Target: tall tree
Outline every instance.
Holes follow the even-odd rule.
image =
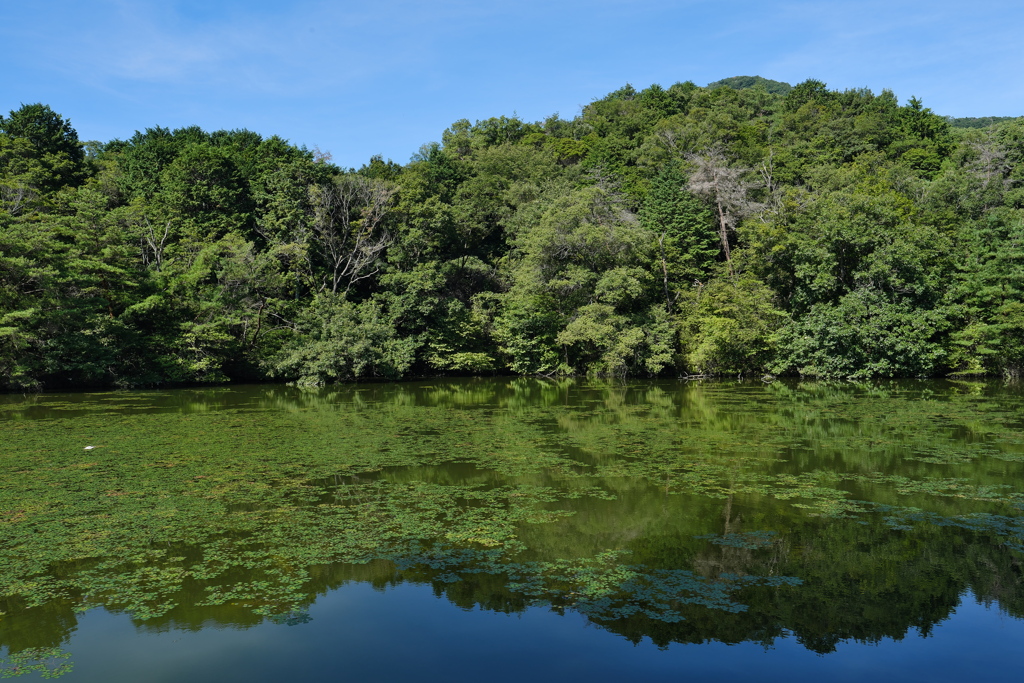
[[[62,154],[77,164],[84,162],[85,155],[76,130],[70,125],[70,120],[66,120],[46,105],[37,103],[23,106],[19,109],[10,111],[8,117],[0,116],[0,133],[17,138],[23,138],[29,141],[38,154]]]
[[[666,308],[670,314],[679,288],[687,289],[693,282],[704,280],[717,252],[715,219],[709,206],[687,189],[687,178],[679,163],[670,163],[652,183],[639,213],[640,223],[658,238],[658,256]]]
[[[85,154],[76,132],[70,123],[46,105],[38,104],[24,105],[17,110],[10,111],[8,117],[0,116],[0,138],[5,137],[16,144],[20,140],[23,146],[20,155],[25,160],[31,160],[42,166],[44,172],[34,174],[34,180],[41,192],[51,192],[67,185],[78,185],[84,178]],[[5,174],[5,169],[0,168],[0,174]]]
[[[685,155],[687,159],[694,167],[688,185],[689,191],[710,201],[715,208],[719,235],[723,255],[729,267],[730,274],[734,274],[731,252],[729,234],[743,217],[757,210],[761,206],[749,198],[749,192],[756,185],[745,179],[746,169],[729,166],[724,154],[720,148],[711,148],[702,153]]]

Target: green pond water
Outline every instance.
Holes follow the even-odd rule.
[[[360,385],[312,390],[273,385],[202,389],[0,396],[0,676],[88,681],[425,680],[812,680],[957,680],[1017,671],[1024,642],[1024,388],[996,382],[898,382],[869,385],[667,381],[628,384],[503,378]]]

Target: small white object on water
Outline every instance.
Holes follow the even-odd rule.
[[[84,447],[84,450],[91,450],[95,448],[95,446],[88,446]]]

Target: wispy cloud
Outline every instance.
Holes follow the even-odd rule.
[[[0,26],[0,58],[10,65],[0,89],[7,102],[49,101],[96,130],[84,136],[108,139],[147,125],[202,125],[207,128],[244,126],[334,150],[339,161],[355,164],[378,151],[402,159],[453,121],[513,113],[538,118],[558,110],[571,117],[581,105],[629,82],[639,87],[691,79],[700,84],[733,75],[754,74],[794,82],[815,76],[835,87],[891,88],[903,98],[916,94],[937,111],[956,115],[1021,113],[1024,108],[1024,43],[1017,36],[1024,14],[1020,0],[985,0],[970,8],[955,0],[859,0],[855,3],[802,0],[520,0],[514,4],[480,0],[304,0],[49,0],[7,4]]]
[[[363,9],[354,3],[293,3],[268,7],[241,7],[198,21],[173,3],[106,1],[91,8],[103,18],[75,31],[75,15],[66,15],[64,28],[51,24],[46,32],[37,32],[29,41],[25,32],[19,35],[50,68],[101,85],[114,86],[117,82],[175,86],[218,86],[268,93],[289,94],[340,85],[395,68],[397,64],[415,64],[413,47],[405,42],[402,27],[412,29],[411,16],[404,13],[395,18]]]

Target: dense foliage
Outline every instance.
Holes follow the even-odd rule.
[[[988,117],[950,117],[949,120],[952,126],[960,128],[985,128],[1000,122],[1012,120],[1015,117],[986,116]]]
[[[743,89],[761,86],[770,93],[786,95],[793,87],[788,83],[768,79],[758,76],[737,76],[719,80],[707,85],[708,89],[720,86],[725,86],[737,89]]]
[[[890,91],[833,91],[814,79],[788,89],[758,77],[737,77],[702,89],[689,82],[638,91],[629,85],[587,105],[575,119],[458,121],[403,166],[375,157],[359,169],[340,170],[319,154],[248,131],[149,128],[126,140],[82,144],[70,122],[43,104],[25,105],[0,120],[0,386],[10,389],[272,379],[318,384],[368,377],[494,372],[631,376],[790,373],[828,378],[1020,373],[1024,360],[1024,119],[1004,120],[984,128],[957,128],[913,98],[903,106]]]

